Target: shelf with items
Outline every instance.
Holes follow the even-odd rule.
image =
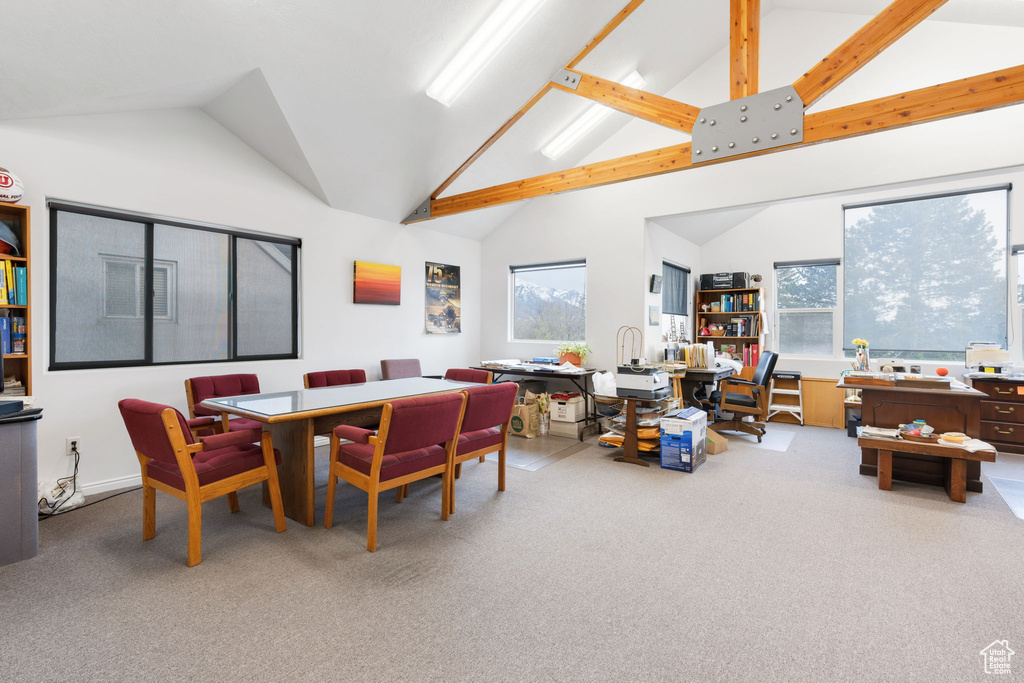
[[[764,293],[762,288],[699,290],[695,296],[695,339],[700,343],[713,342],[717,353],[727,353],[733,358],[742,361],[745,366],[756,366],[763,346],[765,324],[764,309]],[[723,333],[711,334],[712,329]]]
[[[0,340],[4,346],[3,363],[4,392],[0,396],[32,395],[32,351],[30,277],[30,209],[26,206],[0,202],[0,248],[6,251],[0,254],[0,270],[4,274],[0,291]]]

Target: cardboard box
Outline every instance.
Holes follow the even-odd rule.
[[[707,417],[705,412],[695,407],[668,412],[661,420],[661,440],[660,449],[661,467],[686,472],[692,472],[707,459],[706,443]]]
[[[550,424],[549,433],[552,436],[556,436],[575,439],[579,439],[579,429],[583,422],[561,422],[553,420]]]
[[[708,454],[717,454],[726,451],[728,448],[728,440],[724,437],[710,428],[707,428],[706,433],[706,449]]]
[[[552,400],[549,409],[552,421],[567,422],[576,422],[585,419],[585,403],[582,397],[575,397],[568,400]]]

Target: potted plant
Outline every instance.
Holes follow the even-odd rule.
[[[556,347],[555,351],[559,356],[559,363],[562,364],[568,362],[581,367],[586,361],[591,351],[589,347],[586,343],[576,342],[565,342]]]

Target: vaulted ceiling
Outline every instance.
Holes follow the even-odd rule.
[[[143,3],[126,0],[6,0],[2,3],[4,66],[0,73],[0,119],[9,120],[198,106],[332,207],[398,222],[435,189],[621,9],[625,0],[550,0],[450,108],[425,96],[426,86],[499,0],[392,0],[376,2],[348,0],[179,0],[173,3]],[[650,92],[665,93],[729,44],[728,5],[724,0],[648,0],[580,65],[581,70],[615,80],[635,68],[646,78]],[[556,163],[542,156],[538,150],[590,104],[569,94],[553,92],[451,187],[451,191],[469,190],[573,166],[630,120],[617,113]],[[931,20],[1024,27],[1024,3],[1019,0],[950,0]],[[886,0],[762,0],[762,14],[791,9],[873,15],[889,4]],[[480,237],[515,206],[435,222],[429,227]],[[688,136],[658,129],[660,145]]]

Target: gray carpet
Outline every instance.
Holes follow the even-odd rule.
[[[341,484],[333,529],[291,527],[278,536],[255,488],[241,494],[242,512],[231,516],[223,499],[204,505],[204,562],[186,569],[184,505],[158,493],[158,533],[154,541],[141,542],[141,493],[131,493],[42,523],[40,557],[0,569],[0,679],[15,681],[189,680],[194,681],[386,680],[553,681],[601,680],[786,681],[858,680],[963,681],[983,678],[980,649],[1000,638],[1019,652],[1024,645],[1024,529],[990,485],[963,505],[951,503],[942,489],[898,483],[888,493],[857,473],[858,449],[840,430],[772,425],[795,433],[787,453],[748,448],[738,441],[691,474],[612,462],[617,451],[590,447],[536,472],[509,469],[507,492],[497,494],[495,465],[468,462],[458,486],[457,513],[449,523],[439,520],[440,481],[421,482],[399,506],[390,495],[382,498],[378,553],[366,553],[364,494]],[[318,518],[322,517],[324,490],[318,489]]]

